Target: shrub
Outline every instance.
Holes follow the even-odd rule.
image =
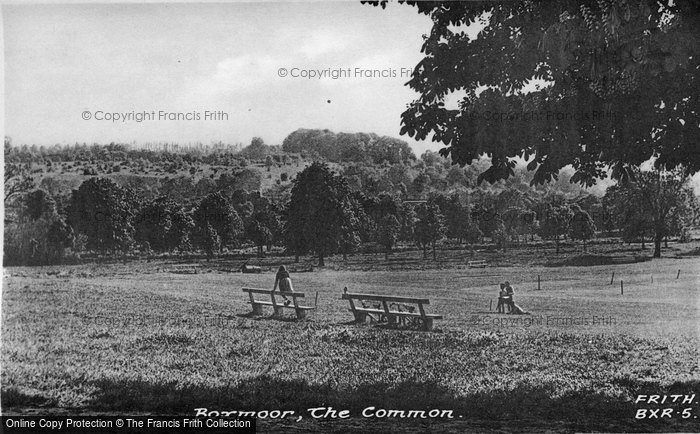
[[[66,256],[66,249],[73,245],[73,236],[71,228],[62,220],[55,216],[43,217],[37,220],[26,222],[17,222],[8,224],[5,229],[4,236],[4,249],[3,266],[16,266],[62,264]]]

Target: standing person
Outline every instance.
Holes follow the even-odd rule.
[[[290,275],[285,266],[281,265],[278,270],[275,280],[273,291],[279,286],[280,292],[294,292]],[[284,302],[285,306],[290,305],[290,300],[283,294]]]
[[[509,307],[509,312],[512,312],[514,308],[515,303],[514,302],[514,290],[510,284],[509,281],[505,281],[505,288],[507,296],[509,299],[508,303]]]
[[[504,313],[504,304],[507,304],[507,293],[505,289],[505,285],[504,283],[500,283],[500,288],[497,306],[497,312],[500,313]]]

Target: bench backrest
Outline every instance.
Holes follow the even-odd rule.
[[[368,294],[352,293],[346,292],[342,294],[342,300],[353,300],[355,299],[360,300],[383,301],[389,302],[404,303],[429,304],[429,300],[422,298],[406,297],[392,296],[388,296],[373,294]]]
[[[254,288],[247,288],[243,287],[241,291],[245,292],[257,294],[278,295],[283,295],[289,297],[298,298],[296,297],[302,298],[305,296],[304,293],[298,292],[283,292],[266,289]]]

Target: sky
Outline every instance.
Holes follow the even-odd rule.
[[[400,115],[418,95],[405,85],[414,66],[421,60],[422,35],[431,32],[431,19],[408,6],[390,3],[385,9],[362,4],[358,0],[203,3],[139,3],[135,0],[129,3],[74,4],[3,4],[2,13],[4,52],[4,131],[14,144],[43,145],[85,143],[144,143],[153,142],[249,144],[253,137],[261,137],[269,145],[280,145],[286,136],[299,128],[329,129],[335,132],[373,132],[406,140],[418,156],[426,150],[439,151],[441,145],[400,135]],[[696,190],[700,192],[700,173],[692,179]]]
[[[336,132],[370,132],[402,138],[411,144],[419,156],[425,149],[438,150],[440,146],[433,143],[419,144],[400,133],[400,115],[417,94],[405,85],[413,68],[421,60],[422,35],[430,32],[431,20],[406,5],[391,4],[384,10],[354,1],[329,2],[251,2],[187,4],[123,4],[3,5],[5,64],[5,133],[16,144],[44,145],[81,143],[214,142],[249,144],[253,137],[259,136],[269,145],[281,144],[286,135],[299,128],[326,128]]]

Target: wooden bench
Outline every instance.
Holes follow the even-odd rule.
[[[166,269],[171,272],[175,272],[182,273],[187,272],[189,273],[190,271],[195,274],[198,274],[198,269],[199,265],[197,264],[175,264]]]
[[[305,297],[304,293],[298,292],[280,292],[266,289],[252,288],[242,288],[243,292],[248,292],[250,299],[249,303],[252,305],[253,315],[263,315],[263,306],[272,306],[274,310],[273,316],[280,316],[283,312],[284,308],[290,308],[295,310],[298,319],[302,319],[306,317],[306,312],[316,308],[314,307],[300,305],[298,299]],[[270,301],[255,299],[254,294],[264,294],[268,296]],[[292,304],[285,306],[282,296],[292,299]]]
[[[342,296],[342,300],[348,300],[350,304],[350,310],[353,314],[356,322],[365,322],[368,318],[372,321],[379,323],[385,322],[391,325],[406,324],[406,322],[412,325],[418,326],[425,330],[433,330],[433,320],[443,318],[442,315],[432,314],[427,314],[424,309],[424,305],[429,305],[429,300],[422,298],[387,296],[372,294],[349,293],[345,287]],[[373,306],[365,306],[367,301],[378,302]],[[406,306],[408,304],[417,306]]]
[[[487,264],[485,260],[478,260],[474,261],[468,261],[468,267],[471,268],[486,268],[487,266]]]
[[[633,256],[627,256],[621,255],[619,256],[613,256],[612,255],[611,260],[613,264],[626,264],[633,263],[637,262],[635,257]]]
[[[262,271],[261,267],[244,264],[240,269],[242,273],[251,274],[260,274],[263,272]]]

